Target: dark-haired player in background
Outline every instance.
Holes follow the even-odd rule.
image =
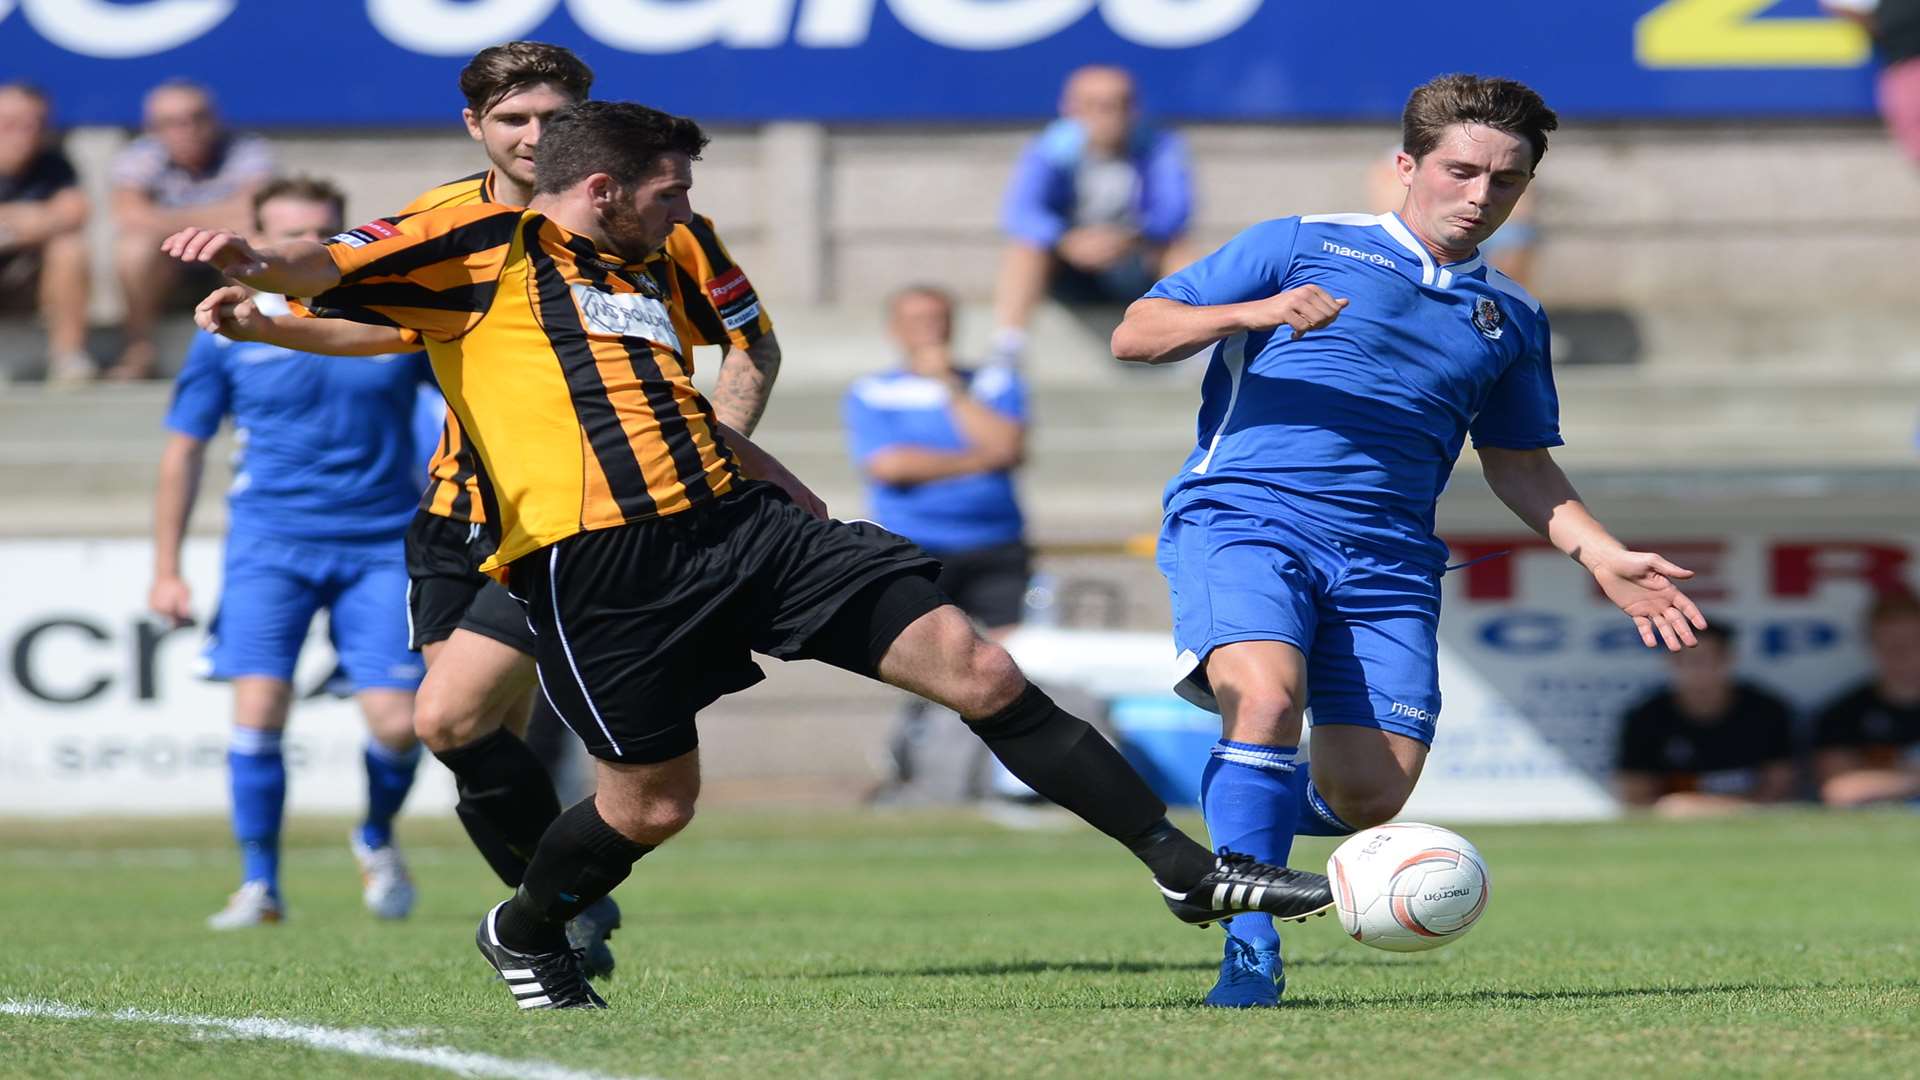
[[[520,884],[530,853],[561,809],[548,772],[523,738],[535,689],[534,640],[521,607],[475,568],[493,553],[498,534],[488,518],[476,456],[450,409],[420,508],[408,532],[409,606],[414,644],[424,652],[429,674],[419,693],[414,722],[420,738],[458,778],[460,820],[491,867],[509,887]],[[553,112],[588,97],[594,73],[566,48],[539,42],[515,41],[480,51],[459,76],[467,131],[485,149],[491,168],[428,190],[401,214],[472,205],[524,206],[532,197],[534,152]],[[782,357],[770,320],[744,271],[734,264],[711,221],[696,214],[669,235],[665,248],[701,342],[725,346],[713,403],[721,422],[751,434],[765,409]],[[244,307],[226,312],[240,298],[223,289],[201,304],[203,321],[216,320],[237,335],[301,343],[304,348],[345,353],[392,348],[395,337],[417,344],[417,333],[330,319],[281,318],[265,324]],[[570,929],[576,945],[589,950],[589,972],[603,975],[614,963],[603,941],[620,920],[611,899],[584,913]]]
[[[1819,714],[1815,727],[1814,767],[1823,802],[1833,806],[1855,806],[1920,798],[1920,597],[1899,589],[1879,596],[1866,612],[1865,633],[1874,667],[1870,678],[1826,706]]]
[[[1793,712],[1785,701],[1765,689],[1736,677],[1735,633],[1726,624],[1715,623],[1697,632],[1699,648],[1669,654],[1670,685],[1637,704],[1623,719],[1617,761],[1616,783],[1623,802],[1669,816],[1701,816],[1734,811],[1791,798],[1795,782]]]

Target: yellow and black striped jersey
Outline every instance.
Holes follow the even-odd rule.
[[[721,342],[726,322],[707,322],[689,315],[689,278],[664,250],[640,263],[624,263],[535,211],[477,204],[377,220],[329,239],[326,249],[343,276],[338,285],[306,303],[312,314],[413,329],[423,336],[438,379],[473,452],[476,489],[488,518],[499,526],[500,547],[480,569],[495,573],[521,556],[580,532],[680,513],[725,494],[740,478],[733,458],[719,435],[711,407],[691,382],[690,347]]]
[[[665,249],[682,281],[688,319],[700,325],[708,342],[746,348],[772,329],[772,323],[745,273],[734,263],[709,219],[697,215],[691,224],[673,229]],[[451,408],[429,467],[429,482],[419,506],[427,512],[470,523],[487,521],[479,492],[472,451]],[[448,207],[498,204],[494,173],[490,170],[444,183],[420,195],[401,211],[402,216]]]

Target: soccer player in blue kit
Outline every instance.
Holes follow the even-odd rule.
[[[420,753],[412,724],[414,694],[425,671],[408,642],[407,573],[401,545],[417,501],[426,449],[417,445],[412,424],[420,385],[432,379],[423,354],[341,358],[222,338],[202,331],[190,347],[166,421],[170,433],[155,503],[155,573],[149,600],[152,610],[180,626],[191,618],[192,596],[178,559],[208,443],[228,416],[234,421],[237,448],[222,592],[202,660],[206,675],[233,684],[235,712],[228,756],[233,827],[242,854],[242,885],[208,924],[218,930],[280,922],[279,836],[288,779],[281,742],[291,703],[294,666],[316,611],[327,609],[332,641],[368,723],[366,818],[350,837],[368,909],[383,918],[403,918],[413,906],[414,888],[392,836],[392,822],[411,787]],[[324,238],[343,229],[341,193],[321,182],[291,178],[270,183],[255,196],[256,231],[270,241]],[[256,301],[266,311],[285,301],[263,293]]]
[[[1558,120],[1534,90],[1509,80],[1449,74],[1416,88],[1406,106],[1397,169],[1407,196],[1399,213],[1292,216],[1255,225],[1203,260],[1163,280],[1130,308],[1111,342],[1120,360],[1163,364],[1214,347],[1203,385],[1196,447],[1166,489],[1158,561],[1170,585],[1176,645],[1190,670],[1179,692],[1223,715],[1223,733],[1202,776],[1202,807],[1214,844],[1284,865],[1295,834],[1338,836],[1387,821],[1401,809],[1421,772],[1440,711],[1436,633],[1447,548],[1433,533],[1435,503],[1469,432],[1491,488],[1518,517],[1587,569],[1651,647],[1689,648],[1705,619],[1674,583],[1692,575],[1656,554],[1628,550],[1591,516],[1548,450],[1561,443],[1546,318],[1537,300],[1478,256],[1477,246],[1503,223],[1529,182]],[[1286,984],[1273,923],[1257,913],[1232,919],[1219,980],[1205,1002],[1224,1007],[1275,1005]],[[1314,720],[1311,768],[1296,759],[1306,707]]]

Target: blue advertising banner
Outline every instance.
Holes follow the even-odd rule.
[[[1856,26],[1821,15],[1815,0],[1513,0],[1437,3],[1419,0],[550,0],[0,0],[0,78],[27,78],[51,92],[62,122],[133,124],[144,89],[165,78],[187,76],[213,88],[231,119],[254,126],[443,125],[461,106],[454,79],[465,58],[484,46],[521,36],[572,46],[597,69],[597,95],[641,100],[711,122],[798,119],[889,122],[1035,119],[1051,113],[1065,72],[1094,61],[1121,64],[1137,73],[1148,109],[1174,118],[1332,120],[1394,117],[1411,85],[1442,71],[1472,71],[1526,79],[1571,118],[1652,118],[1863,115],[1872,112],[1870,44]]]

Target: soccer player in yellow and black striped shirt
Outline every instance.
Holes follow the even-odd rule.
[[[415,717],[418,734],[458,779],[457,815],[488,863],[510,887],[520,883],[528,856],[560,809],[549,774],[521,734],[542,723],[559,726],[551,713],[528,720],[534,701],[533,639],[522,608],[475,568],[492,553],[497,537],[483,507],[475,458],[456,417],[449,409],[418,512],[407,534],[409,629],[429,668]],[[522,207],[532,198],[534,153],[546,121],[557,110],[587,97],[594,78],[589,67],[565,47],[517,40],[482,50],[460,72],[464,125],[489,159],[489,169],[433,187],[405,207],[400,215],[471,205]],[[697,215],[670,233],[665,248],[685,302],[682,310],[701,340],[725,346],[713,397],[716,416],[739,431],[751,434],[764,411],[782,356],[770,320],[744,271],[733,262],[710,219]],[[228,319],[223,332],[321,353],[357,354],[399,351],[421,344],[414,330],[289,316],[250,331]],[[610,901],[584,915],[572,928],[597,976],[613,966],[602,931],[618,923],[618,910]],[[216,291],[203,311],[241,302],[243,290]]]
[[[596,794],[564,812],[542,838],[518,890],[483,919],[476,940],[521,1007],[604,1007],[567,943],[564,924],[627,877],[635,861],[689,823],[699,787],[696,712],[761,677],[751,653],[821,661],[919,693],[958,712],[1018,779],[1125,844],[1151,868],[1168,905],[1184,922],[1212,922],[1246,909],[1299,920],[1333,905],[1326,877],[1213,853],[1170,825],[1161,802],[1109,743],[1026,681],[1003,648],[984,639],[931,582],[938,564],[910,543],[869,523],[831,522],[804,486],[748,440],[723,426],[689,379],[684,292],[658,251],[674,225],[688,221],[692,163],[707,141],[695,123],[632,104],[587,102],[555,115],[537,150],[535,196],[526,211],[474,205],[376,221],[319,244],[284,244],[258,252],[232,233],[190,229],[167,239],[165,250],[186,262],[210,263],[257,287],[310,297],[314,310],[421,331],[443,386],[478,455],[483,496],[500,523],[502,543],[488,565],[528,607],[543,689],[600,762]]]

